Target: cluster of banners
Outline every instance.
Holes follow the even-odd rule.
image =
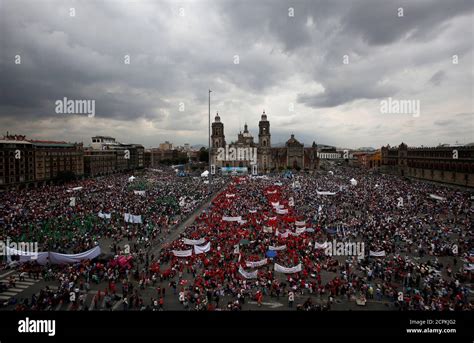
[[[246,266],[250,268],[257,268],[265,265],[269,262],[268,261],[265,257],[265,259],[258,261],[253,262],[249,261],[246,262]]]
[[[275,233],[275,235],[280,237],[283,238],[287,238],[290,236],[288,235],[294,236],[298,236],[303,233],[306,232],[314,232],[314,230],[310,228],[300,227],[302,228],[296,228],[295,232],[290,231],[288,230],[283,233],[281,233],[277,230]],[[264,232],[266,232],[265,230]],[[271,232],[270,230],[269,232]]]
[[[134,193],[136,195],[145,196],[146,194],[144,190],[135,190]]]
[[[244,278],[249,279],[253,279],[257,278],[258,274],[258,272],[257,270],[250,272],[245,271],[242,267],[243,266],[239,266],[239,272]]]
[[[276,246],[278,247],[273,246],[269,246],[268,250],[269,248],[269,250],[280,251],[286,249],[286,245],[281,245],[283,246]]]
[[[125,222],[134,223],[142,223],[142,220],[141,215],[133,215],[125,212],[124,217]]]
[[[299,272],[301,272],[302,268],[302,267],[301,263],[293,267],[284,267],[276,263],[275,262],[274,267],[275,272],[278,272],[287,274],[291,274]]]
[[[109,213],[103,213],[101,210],[98,214],[98,217],[105,219],[111,219],[111,214]]]
[[[198,239],[200,240],[193,240],[185,238],[183,240],[184,244],[189,245],[201,245],[205,243],[205,239],[203,238]]]
[[[382,257],[386,255],[385,252],[386,251],[376,251],[378,252],[373,251],[369,251],[369,256],[380,257]]]
[[[242,221],[242,217],[241,216],[235,217],[231,217],[223,216],[222,219],[223,221],[227,221],[231,222],[235,221],[239,222]]]
[[[48,262],[52,264],[56,264],[77,263],[86,260],[95,258],[101,254],[101,250],[99,246],[97,246],[85,252],[74,254],[65,254],[53,252],[40,252],[36,253],[30,252],[25,252],[13,249],[7,247],[7,261],[11,263],[11,256],[19,256],[19,261],[23,263],[24,262],[36,261],[38,264],[43,265],[47,264]]]
[[[211,245],[209,241],[208,243],[202,246],[194,245],[194,252],[196,255],[208,252],[210,251],[210,249]],[[192,255],[193,249],[189,249],[189,250],[180,251],[176,250],[173,250],[172,252],[174,256],[179,257],[188,257]]]

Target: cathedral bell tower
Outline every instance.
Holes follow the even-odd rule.
[[[264,110],[259,123],[259,147],[271,147],[270,123],[267,119],[267,117],[265,113],[265,111]]]
[[[221,121],[218,113],[216,113],[215,119],[212,124],[211,145],[211,163],[217,167],[222,167],[225,161],[218,161],[218,148],[225,148],[226,145],[224,131],[224,125]]]
[[[270,123],[267,119],[267,115],[266,115],[264,110],[261,116],[261,119],[259,123],[258,148],[258,167],[259,173],[267,173],[275,166],[272,166],[271,151],[271,144]]]
[[[225,148],[224,124],[221,122],[220,117],[217,112],[215,117],[215,121],[212,124],[212,135],[211,133],[212,148]]]

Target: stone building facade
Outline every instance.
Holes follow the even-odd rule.
[[[311,147],[306,147],[296,139],[293,134],[283,147],[272,147],[270,126],[270,122],[264,110],[259,123],[258,141],[256,143],[251,133],[249,132],[247,124],[244,125],[244,131],[239,133],[236,140],[227,145],[224,130],[224,125],[218,113],[212,125],[211,144],[211,164],[217,168],[234,167],[240,167],[247,168],[250,173],[252,166],[256,165],[258,173],[266,173],[278,171],[283,169],[314,170],[319,168],[319,159],[317,155],[317,146],[314,141]],[[227,153],[234,150],[238,151],[237,156]],[[239,156],[240,151],[249,152],[249,154],[240,154]]]
[[[398,147],[390,147],[389,145],[381,148],[381,171],[398,175],[464,186],[474,187],[474,145],[454,146],[422,147],[408,147],[405,143],[401,143]]]

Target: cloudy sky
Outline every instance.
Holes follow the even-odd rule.
[[[403,141],[412,146],[474,141],[474,55],[474,2],[470,0],[367,1],[357,0],[300,1],[266,0],[215,1],[47,0],[0,0],[0,133],[22,133],[31,138],[89,142],[92,135],[111,135],[123,142],[143,143],[148,148],[166,140],[176,143],[207,144],[208,88],[212,89],[211,113],[218,111],[225,125],[226,140],[233,140],[246,121],[256,137],[261,113],[264,109],[270,119],[273,144],[286,141],[291,133],[305,143],[315,142],[345,147],[393,145]],[[96,112],[93,118],[83,114],[55,113],[55,101],[62,98],[95,100]],[[420,104],[419,116],[408,113],[382,113],[381,104],[389,98],[396,101],[412,100]]]

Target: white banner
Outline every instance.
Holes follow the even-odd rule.
[[[257,268],[265,265],[269,262],[268,261],[265,257],[265,259],[258,261],[252,262],[250,261],[246,262],[246,266],[250,268]]]
[[[257,210],[249,210],[249,213],[257,213]]]
[[[278,214],[286,214],[288,213],[288,209],[277,209],[276,212]]]
[[[267,233],[271,233],[273,232],[272,227],[264,226],[263,231],[263,232]]]
[[[135,190],[134,193],[136,195],[145,196],[145,191],[143,190]]]
[[[306,228],[305,231],[308,232],[312,233],[316,231],[312,228]]]
[[[271,202],[272,206],[274,207],[278,207],[280,205],[279,202]]]
[[[239,244],[235,244],[237,245],[234,245],[234,249],[233,254],[240,254],[240,249]]]
[[[304,227],[300,228],[296,228],[295,233],[298,235],[305,232],[306,230],[306,228]]]
[[[142,223],[142,220],[141,215],[133,215],[125,212],[124,217],[125,222],[134,223]]]
[[[315,242],[314,245],[315,249],[326,249],[328,245],[328,242],[325,242],[321,244],[317,242]]]
[[[235,197],[235,194],[233,194],[227,193],[226,196],[227,198],[231,198]]]
[[[379,251],[375,252],[373,251],[369,251],[369,256],[380,257],[386,256],[385,255],[385,251]]]
[[[197,254],[205,253],[209,251],[210,251],[210,249],[211,243],[209,242],[203,246],[194,245],[194,253]]]
[[[428,195],[430,196],[430,198],[437,200],[443,201],[447,199],[444,199],[446,198],[433,194]]]
[[[325,195],[332,196],[336,194],[336,192],[323,191],[319,192],[321,191],[317,191],[317,195]]]
[[[246,221],[248,220],[241,220],[237,222],[242,225],[248,222]]]
[[[306,224],[306,222],[304,221],[295,221],[295,225],[298,226],[305,226]]]
[[[185,238],[184,237],[183,242],[184,244],[189,245],[201,245],[205,243],[205,238],[201,238],[198,240],[193,240]]]
[[[98,215],[101,218],[107,219],[111,219],[111,214],[109,213],[105,213],[99,212]]]
[[[181,251],[174,250],[171,252],[175,255],[173,256],[182,257],[188,257],[192,255],[192,249],[187,250]]]
[[[242,217],[241,216],[235,217],[229,217],[223,216],[222,219],[224,221],[228,221],[230,222],[237,221],[237,222],[242,220]]]
[[[289,234],[289,232],[287,231],[283,232],[285,233],[280,233],[278,230],[278,228],[275,233],[276,236],[279,236],[283,238],[288,238]]]
[[[75,197],[71,197],[70,200],[69,206],[73,207],[76,206],[76,199]]]
[[[11,262],[11,256],[19,256],[19,263],[34,261],[41,265],[44,265],[48,263],[49,252],[38,252],[22,250],[18,250],[11,248],[7,244],[1,253],[6,255],[7,262]]]
[[[275,190],[271,191],[267,191],[267,194],[274,194],[278,192]]]
[[[289,267],[284,267],[276,263],[274,265],[274,270],[277,272],[288,274],[291,274],[296,273],[301,271],[302,269],[301,263],[296,266],[288,268]]]
[[[284,250],[286,249],[286,245],[281,245],[283,246],[276,246],[278,247],[270,246],[269,245],[269,250],[280,251],[280,250]]]
[[[49,253],[49,259],[50,263],[55,264],[75,263],[79,262],[83,260],[91,259],[95,258],[101,254],[101,250],[99,246],[97,246],[85,252],[74,254],[64,254],[52,252]]]
[[[242,267],[243,266],[239,266],[239,272],[241,275],[247,279],[253,279],[257,278],[258,274],[258,272],[257,270],[250,272],[245,271]]]

